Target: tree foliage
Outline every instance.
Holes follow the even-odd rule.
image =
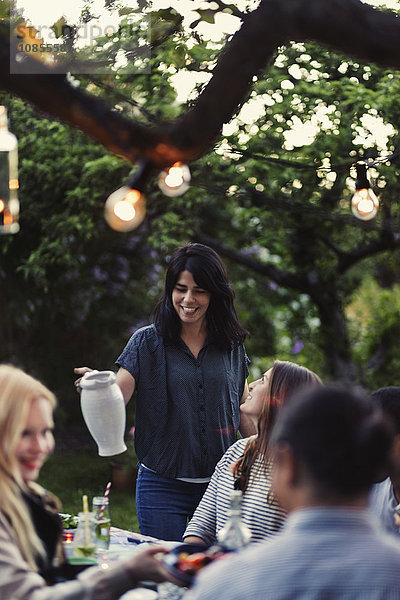
[[[399,74],[376,64],[396,65],[397,55],[384,50],[399,27],[396,15],[373,9],[357,1],[308,2],[306,12],[302,2],[263,1],[258,9],[243,16],[235,6],[218,2],[197,12],[198,20],[188,28],[175,10],[153,13],[151,73],[134,75],[117,69],[114,75],[61,77],[44,73],[34,78],[0,72],[0,81],[14,96],[3,96],[11,117],[10,129],[19,137],[21,164],[21,232],[16,237],[0,239],[1,304],[4,308],[1,361],[15,362],[43,376],[67,403],[77,405],[72,390],[72,366],[83,363],[109,369],[133,327],[147,321],[162,284],[162,270],[175,245],[195,239],[212,245],[226,258],[236,294],[239,315],[251,334],[247,346],[255,369],[276,357],[297,360],[329,378],[358,380],[371,388],[384,379],[394,384],[400,357],[393,334],[398,317],[394,304],[386,336],[384,318],[391,286],[398,284],[399,208],[397,133]],[[184,196],[168,199],[149,180],[147,218],[139,230],[124,235],[110,231],[102,220],[102,206],[109,193],[120,185],[131,169],[129,162],[144,155],[156,165],[167,164],[182,156],[198,159],[192,162],[192,186]],[[380,191],[381,209],[377,220],[362,224],[348,211],[353,188],[349,176],[352,162],[393,153],[389,166],[383,162],[375,172],[375,186]],[[221,11],[229,10],[244,22],[241,30],[226,45],[207,42],[198,31],[200,23],[212,23]],[[376,293],[376,309],[368,314],[368,335],[353,314],[358,292],[367,299],[366,276],[386,287],[386,292]],[[197,92],[181,107],[172,81],[181,73],[199,75]],[[368,130],[369,120],[379,118],[395,127],[380,145]],[[377,34],[373,47],[361,43],[361,32],[369,31],[374,21],[385,24],[387,39]],[[41,110],[81,129],[83,133],[35,112],[14,95],[25,97]],[[335,38],[325,25],[316,31],[328,11],[338,11],[328,24],[343,33]],[[327,50],[320,42],[366,57],[363,61]],[[345,22],[351,9],[362,18],[359,23]],[[299,146],[292,135],[296,128],[304,134]],[[355,36],[353,41],[344,39],[350,25]],[[222,123],[228,123],[234,113],[237,117],[221,132]],[[122,40],[114,39],[113,57]],[[101,146],[85,137],[88,132]],[[250,45],[242,55],[244,40]]]

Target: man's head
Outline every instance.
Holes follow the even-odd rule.
[[[393,439],[393,428],[367,395],[341,387],[318,387],[292,397],[288,403],[282,407],[272,435],[272,445],[275,464],[273,482],[274,491],[282,504],[289,511],[303,506],[318,505],[364,505],[370,488],[387,463]]]

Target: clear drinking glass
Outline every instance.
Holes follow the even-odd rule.
[[[104,496],[94,496],[92,508],[96,521],[96,546],[100,549],[108,549],[110,544],[110,535],[111,521],[109,511],[109,499],[104,500]],[[105,504],[103,509],[102,511],[103,504]]]
[[[86,559],[92,559],[96,558],[96,544],[97,540],[96,531],[96,525],[97,521],[94,514],[91,512],[79,512],[79,523],[74,537],[72,557],[75,558]]]

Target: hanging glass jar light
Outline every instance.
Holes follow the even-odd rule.
[[[0,234],[14,234],[18,232],[20,228],[18,223],[19,215],[19,211],[18,190],[19,186],[18,177],[18,142],[16,136],[8,131],[7,111],[5,106],[0,106]]]

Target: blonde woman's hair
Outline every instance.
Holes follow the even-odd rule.
[[[10,365],[2,364],[0,368],[0,512],[11,526],[17,544],[24,558],[34,570],[38,570],[36,558],[44,556],[44,547],[33,526],[29,510],[23,499],[22,492],[27,492],[29,488],[22,479],[18,465],[16,454],[17,445],[25,428],[32,400],[39,398],[46,398],[53,410],[56,405],[56,397],[43,384],[20,369]],[[36,492],[39,486],[34,486]]]

